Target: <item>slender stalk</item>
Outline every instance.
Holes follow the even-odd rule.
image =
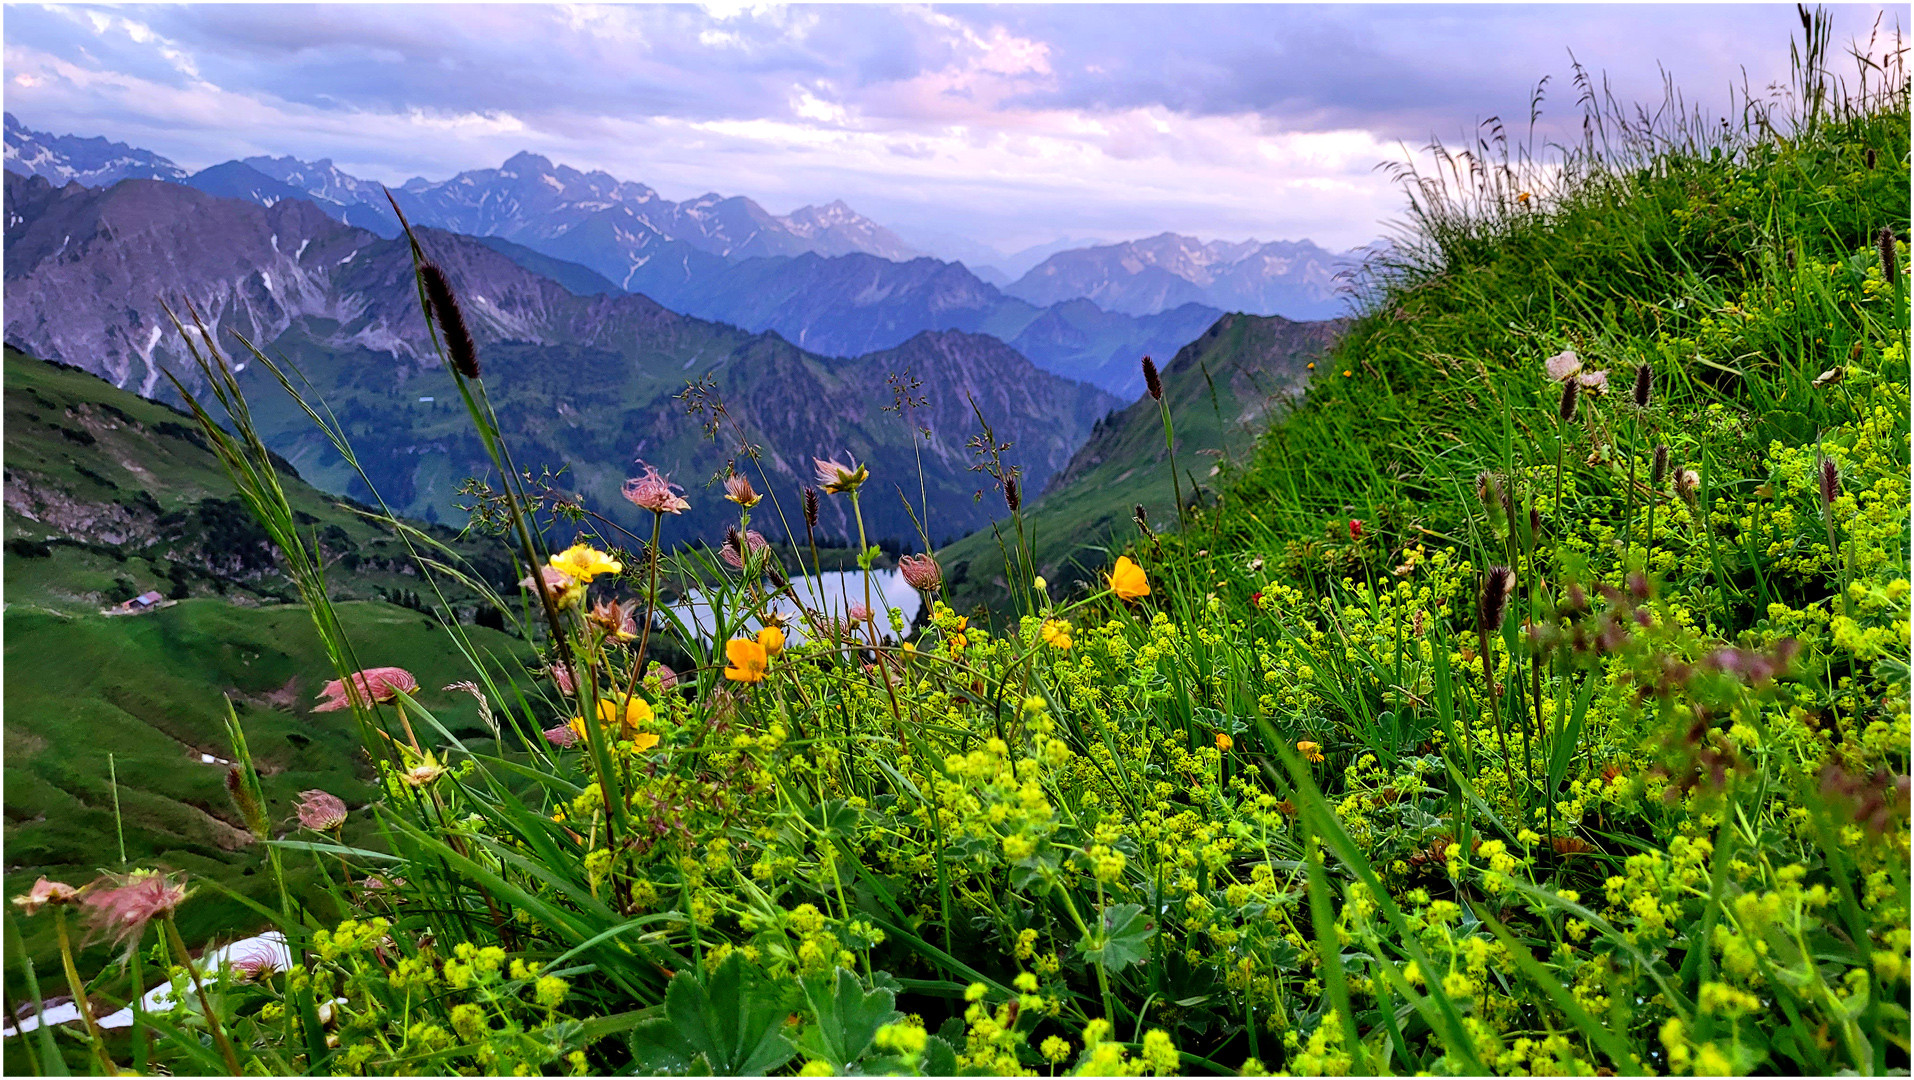
[[[662,513],[654,512],[654,524],[650,542],[647,548],[648,576],[649,581],[645,613],[640,632],[640,639],[635,662],[635,679],[642,679],[646,658],[650,631],[656,607],[657,586],[659,565],[658,548],[661,533]]]
[[[237,1076],[243,1075],[243,1070],[210,1002],[196,965],[191,958],[177,927],[174,915],[169,911],[164,916],[165,933],[178,963],[185,968],[191,980],[200,1003],[203,1015],[214,1043],[224,1059],[232,1075]]]
[[[1158,401],[1165,431],[1167,451],[1172,474],[1173,486],[1177,503],[1176,509],[1179,526],[1184,522],[1184,501],[1181,494],[1180,473],[1178,469],[1174,444],[1174,431],[1172,415],[1166,398],[1159,398]]]
[[[106,1076],[114,1076],[119,1072],[105,1046],[83,982],[80,978],[74,960],[64,904],[55,904],[53,907],[63,967],[73,1001],[84,1023],[92,1047],[104,1066]]]
[[[876,637],[875,613],[872,608],[871,577],[870,560],[864,557],[869,548],[857,489],[852,487],[849,491],[858,528],[859,542],[859,561],[863,574],[865,603],[864,607],[870,618],[866,636],[872,648],[874,663],[884,684],[894,719],[901,727],[902,721],[901,710],[890,675],[889,670],[879,649]],[[847,755],[853,752],[851,745],[846,746]]]

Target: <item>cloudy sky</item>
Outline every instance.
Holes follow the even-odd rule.
[[[1548,76],[1543,125],[1569,133],[1578,120],[1569,56],[1606,75],[1619,98],[1659,102],[1664,67],[1692,102],[1720,112],[1744,80],[1757,91],[1788,76],[1790,34],[1799,31],[1794,5],[1174,6],[800,6],[268,5],[96,6],[7,4],[4,11],[5,106],[30,128],[129,141],[195,169],[252,153],[332,159],[347,172],[392,183],[496,165],[520,149],[649,184],[676,200],[710,191],[751,196],[776,214],[838,197],[919,243],[942,233],[1008,251],[1062,238],[1119,239],[1170,230],[1210,238],[1313,239],[1340,249],[1374,239],[1403,203],[1378,166],[1439,137],[1456,142],[1492,115],[1527,122],[1533,87]],[[1907,6],[1834,6],[1837,41],[1907,25]]]

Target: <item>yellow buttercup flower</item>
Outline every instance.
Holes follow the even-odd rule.
[[[761,682],[767,673],[769,657],[765,646],[751,639],[739,638],[728,641],[726,645],[726,656],[728,663],[724,673],[726,678],[733,681],[752,683]]]
[[[601,726],[609,730],[616,724],[617,730],[611,734],[614,738],[633,742],[640,749],[648,749],[658,743],[659,737],[655,734],[640,731],[639,726],[655,719],[654,709],[642,698],[634,697],[625,702],[623,708],[611,700],[601,700],[597,707]],[[580,740],[586,739],[586,729],[582,717],[574,717],[570,725]]]
[[[1133,600],[1150,595],[1151,590],[1146,576],[1142,568],[1126,556],[1120,556],[1108,578],[1109,586],[1116,596],[1124,601]]]
[[[756,636],[756,642],[763,647],[767,657],[777,656],[783,649],[785,644],[785,636],[782,630],[776,626],[764,626]]]
[[[1072,628],[1069,622],[1059,619],[1049,619],[1042,624],[1041,635],[1044,642],[1048,645],[1061,651],[1069,651],[1073,644],[1071,633]]]
[[[1225,752],[1230,751],[1233,747],[1233,740],[1231,736],[1225,733],[1219,732],[1215,734],[1215,742],[1218,749]]]
[[[1319,763],[1325,760],[1318,743],[1306,740],[1296,742],[1296,749],[1307,762]]]
[[[623,568],[620,562],[586,544],[577,544],[549,558],[551,567],[580,582],[587,582],[602,574],[615,574],[621,572]]]

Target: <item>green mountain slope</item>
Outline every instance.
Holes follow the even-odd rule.
[[[1232,314],[1217,321],[1162,369],[1164,391],[1175,425],[1177,460],[1186,499],[1211,491],[1229,463],[1250,450],[1257,434],[1309,384],[1311,361],[1334,343],[1344,322],[1296,322],[1282,318]],[[1154,529],[1175,526],[1175,493],[1159,404],[1147,395],[1098,422],[1089,438],[1025,514],[1038,573],[1050,580],[1054,596],[1108,564],[1105,547],[1132,537],[1135,506],[1143,504]],[[1003,600],[1001,536],[1007,545],[1016,534],[1005,522],[946,547],[939,554],[949,580],[949,600],[961,610]]]
[[[285,828],[298,791],[323,787],[357,807],[373,796],[351,713],[310,713],[317,690],[334,675],[303,605],[281,602],[294,593],[190,418],[77,370],[41,362],[9,349],[5,358],[5,888],[16,895],[42,874],[79,885],[120,864],[120,843],[131,863],[183,870],[264,901],[269,889],[262,850],[242,828],[223,786],[228,747],[223,725],[226,698],[233,700],[260,768],[270,815]],[[288,493],[332,557],[329,583],[361,664],[403,666],[418,675],[424,699],[455,733],[486,734],[471,699],[439,688],[470,673],[434,615],[378,599],[391,594],[410,602],[423,589],[400,544],[355,513],[283,470]],[[193,940],[250,930],[258,920],[208,885],[209,896],[185,908],[183,931]],[[98,609],[153,588],[179,601],[143,615],[107,616]],[[463,629],[480,648],[501,656],[522,653],[523,643],[501,632],[470,625]],[[55,962],[50,925],[22,924],[42,974]],[[509,575],[509,566],[489,543],[469,553],[488,576]],[[454,608],[469,617],[478,607],[470,596],[452,596]],[[108,950],[97,949],[87,964],[103,963]]]

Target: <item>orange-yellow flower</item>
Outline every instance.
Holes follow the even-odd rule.
[[[585,544],[576,544],[563,552],[551,556],[550,563],[552,568],[581,582],[588,582],[598,575],[609,573],[616,574],[622,570],[622,563]]]
[[[1230,751],[1233,747],[1233,740],[1231,736],[1225,733],[1219,732],[1215,734],[1215,741],[1218,749],[1225,752]]]
[[[1123,600],[1133,600],[1150,595],[1151,589],[1145,574],[1141,567],[1126,556],[1120,556],[1108,578],[1109,586],[1116,596]]]
[[[1069,651],[1074,643],[1071,634],[1072,628],[1069,622],[1059,619],[1049,619],[1042,624],[1041,635],[1044,642],[1048,645],[1061,651]]]
[[[756,643],[762,646],[767,658],[776,656],[783,650],[785,643],[785,635],[779,627],[772,625],[767,625],[760,630],[756,636]]]
[[[732,681],[751,683],[761,682],[766,676],[769,657],[765,646],[751,639],[739,638],[727,641],[726,648],[727,667],[724,672],[726,678]]]
[[[1296,749],[1307,762],[1319,763],[1325,760],[1318,743],[1306,740],[1296,742]]]
[[[640,725],[653,721],[655,713],[647,701],[635,696],[626,701],[622,709],[617,703],[609,700],[600,700],[597,709],[601,727],[609,729],[614,724],[618,728],[610,733],[614,739],[634,742],[640,749],[648,749],[660,740],[656,734],[639,731]],[[581,741],[587,737],[585,725],[582,717],[574,717],[569,727]]]

